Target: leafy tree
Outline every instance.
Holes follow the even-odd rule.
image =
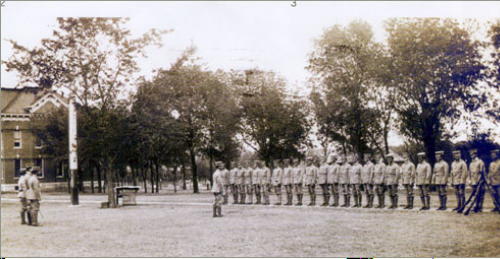
[[[386,21],[386,29],[388,33],[388,43],[391,61],[390,67],[392,88],[394,95],[395,109],[398,113],[399,127],[402,134],[411,139],[424,144],[428,159],[433,164],[435,151],[437,142],[446,136],[443,125],[457,120],[460,116],[461,110],[468,111],[477,110],[485,100],[486,96],[478,91],[477,81],[482,78],[482,71],[484,67],[481,63],[481,56],[479,52],[479,42],[472,40],[469,32],[452,19],[422,18],[397,18]]]
[[[373,146],[377,147],[384,154],[380,146],[380,139],[387,138],[389,121],[391,116],[377,110],[376,103],[386,101],[374,94],[382,92],[382,86],[379,79],[385,60],[384,52],[382,46],[374,41],[371,27],[367,23],[360,21],[353,21],[346,27],[336,25],[328,29],[324,33],[316,42],[315,48],[310,56],[308,69],[314,74],[313,82],[318,82],[313,89],[310,97],[314,107],[315,115],[319,125],[319,132],[333,141],[340,143],[345,149],[346,145],[356,152],[361,156]],[[387,108],[386,104],[382,109]],[[380,120],[385,123],[383,126]]]

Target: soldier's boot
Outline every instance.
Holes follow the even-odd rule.
[[[325,202],[323,206],[328,206],[330,203],[330,194],[325,194],[326,201]]]
[[[246,204],[246,194],[243,193],[241,197],[241,201],[240,199],[241,204]]]
[[[237,193],[233,193],[233,203],[231,204],[238,204],[238,194]]]
[[[332,206],[335,207],[339,206],[339,194],[334,194],[333,200],[334,199]]]
[[[409,209],[410,205],[410,199],[411,197],[407,195],[406,198],[407,196],[407,202],[405,207],[403,208],[405,209]]]
[[[358,200],[359,198],[358,207],[360,207],[361,209],[362,205],[362,194],[360,194],[362,193],[358,194]]]
[[[224,194],[223,197],[223,204],[226,204],[224,205],[228,204],[228,194]]]
[[[32,225],[32,216],[30,211],[27,211],[26,213],[27,215],[28,225]]]
[[[394,208],[395,209],[399,208],[398,207],[398,195],[395,195],[394,198],[394,205],[395,203]]]
[[[310,201],[308,205],[306,206],[313,206],[313,202],[314,194],[310,193],[309,193]]]
[[[410,196],[408,209],[410,210],[414,208],[413,207],[414,197],[412,196]]]
[[[394,204],[395,206],[394,201],[394,196],[389,196],[391,205],[387,208],[390,209],[394,209],[395,208]]]
[[[316,201],[317,197],[316,193],[313,193],[313,206],[316,206]]]
[[[358,196],[355,192],[353,195],[353,203],[354,203],[352,207],[354,208],[359,207],[358,201],[359,202]]]
[[[344,195],[344,204],[340,206],[343,207],[347,207],[347,195],[344,194],[343,197]]]
[[[249,197],[249,201],[250,202],[246,203],[250,205],[253,204],[253,194],[249,194],[248,199]]]
[[[457,193],[456,196],[457,202],[457,206],[451,211],[458,211],[461,207],[461,203],[460,194]]]
[[[377,194],[378,202],[378,206],[375,208],[382,208],[382,196],[379,194]]]
[[[351,202],[350,204],[351,198],[350,200],[350,195],[347,195],[347,206],[345,207],[350,207],[351,205],[350,206]]]
[[[265,197],[265,203],[266,201],[265,205],[270,205],[270,197],[268,193]]]
[[[424,196],[420,196],[421,201],[422,205],[423,206],[419,209],[421,210],[425,210],[426,206],[426,200]]]
[[[465,199],[465,195],[463,192],[461,195],[461,199],[460,197],[461,201],[461,206],[459,210],[459,211],[463,209],[465,205],[466,200]]]
[[[365,206],[362,208],[369,208],[370,204],[370,197],[367,193],[366,198],[367,202]]]
[[[261,204],[261,196],[262,195],[258,194],[256,196],[256,204]]]
[[[425,207],[425,210],[429,210],[430,208],[430,196],[426,196],[425,199],[425,205],[426,203]]]
[[[445,195],[443,195],[442,204],[442,210],[447,210],[447,196]]]
[[[443,208],[443,199],[442,195],[437,196],[439,197],[439,202],[440,206],[435,210],[442,210]]]
[[[38,211],[33,211],[31,216],[32,218],[32,226],[38,226]]]
[[[289,206],[292,205],[292,198],[291,194],[287,193],[287,201],[285,205],[285,206]]]
[[[214,218],[217,217],[217,206],[215,205],[213,205],[213,216]]]
[[[223,217],[222,212],[222,207],[220,206],[219,205],[217,209],[218,215],[218,217]]]
[[[277,194],[278,202],[273,205],[281,205],[282,203],[282,199],[281,194]]]
[[[302,206],[304,204],[302,202],[303,198],[303,194],[299,194],[298,197],[298,206]]]
[[[23,225],[27,223],[26,220],[26,213],[27,212],[23,211],[20,213],[21,217],[21,224]]]
[[[369,208],[373,208],[374,202],[374,194],[371,194],[370,197],[369,203],[370,201],[369,205]]]

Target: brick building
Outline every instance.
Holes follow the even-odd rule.
[[[67,100],[60,95],[52,91],[42,90],[37,87],[25,87],[21,88],[0,88],[1,122],[0,123],[1,133],[0,143],[1,149],[1,162],[0,166],[2,191],[7,191],[14,188],[20,173],[20,169],[29,165],[39,166],[42,169],[39,175],[41,182],[63,182],[67,177],[67,163],[62,162],[57,164],[48,156],[41,153],[42,145],[43,145],[33,132],[30,123],[33,118],[40,116],[54,108],[63,106],[67,107]]]

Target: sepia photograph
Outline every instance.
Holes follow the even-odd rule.
[[[8,1],[1,1],[0,176],[1,257],[58,257],[63,258],[102,257],[152,257],[259,258],[263,257],[328,258],[478,258],[500,258],[500,2],[492,1]]]

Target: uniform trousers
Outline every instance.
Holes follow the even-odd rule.
[[[492,185],[492,189],[493,195],[496,201],[495,206],[495,208],[500,209],[500,185]]]
[[[375,185],[376,193],[379,195],[384,195],[386,191],[386,186],[383,184],[377,184]]]
[[[350,190],[351,188],[350,184],[341,184],[342,186],[342,190],[344,195],[349,195],[351,191]]]
[[[218,207],[222,205],[223,201],[223,196],[222,192],[214,192],[214,201],[213,205]]]
[[[392,197],[397,196],[398,186],[398,184],[388,184],[387,187],[388,187],[389,195],[390,196]]]
[[[34,199],[30,199],[29,202],[29,211],[34,212],[38,212],[40,207],[40,205],[39,200]]]
[[[329,184],[331,185],[331,192],[333,196],[338,195],[340,191],[339,189],[340,189],[339,185],[338,183]]]
[[[294,184],[294,190],[296,194],[303,194],[303,187],[302,183],[296,183],[298,184]]]
[[[413,188],[414,190],[413,184],[404,184],[404,189],[405,187],[406,195],[409,197],[413,197],[414,195],[414,193]]]
[[[245,184],[245,186],[244,184],[246,191],[248,195],[252,195],[253,193],[253,188],[252,184]]]
[[[361,193],[360,188],[360,184],[352,184],[352,192],[353,196],[356,195],[360,195]]]
[[[307,186],[309,195],[314,195],[315,193],[315,189],[316,185],[314,184],[308,184]]]
[[[21,207],[21,211],[19,212],[23,213],[29,210],[29,206],[28,201],[26,198],[20,198]]]
[[[364,184],[364,190],[366,195],[369,196],[373,195],[374,193],[374,185],[372,184]]]
[[[438,184],[440,185],[436,185],[436,186],[439,196],[446,196],[447,194],[447,185],[445,184]]]
[[[429,194],[429,186],[425,184],[421,184],[423,185],[417,185],[419,189],[420,195],[420,197],[430,197]]]
[[[457,184],[459,185],[454,185],[455,193],[457,197],[464,195],[465,195],[465,184]]]
[[[285,190],[287,194],[292,194],[292,188],[293,190],[292,184],[289,184],[285,185]]]
[[[280,189],[282,189],[281,184],[276,184],[278,185],[274,185],[274,193],[277,195],[281,195],[282,190]]]
[[[328,195],[329,193],[329,188],[328,184],[320,184],[322,191],[323,195]]]

